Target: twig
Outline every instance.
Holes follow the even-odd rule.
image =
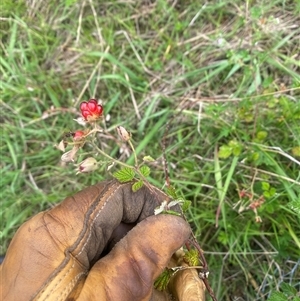
[[[192,244],[198,252],[198,255],[203,266],[203,276],[200,277],[200,273],[199,276],[202,280],[213,301],[217,301],[216,297],[207,279],[208,273],[208,265],[202,250],[191,228],[191,240],[190,240]],[[178,115],[182,113],[182,112],[185,108],[185,106],[183,106],[180,111],[171,118],[167,123],[165,128],[165,132],[162,141],[163,157],[164,169],[166,186],[170,188],[170,180],[169,176],[167,160],[166,155],[166,143],[171,123],[173,122]],[[181,215],[184,220],[189,224],[187,219],[184,214],[180,206]],[[185,244],[188,250],[190,249],[189,244],[189,242],[186,242]]]

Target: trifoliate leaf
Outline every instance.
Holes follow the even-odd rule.
[[[133,180],[135,173],[132,168],[127,167],[125,167],[119,170],[114,173],[113,172],[113,177],[117,179],[119,182],[124,183]]]
[[[154,286],[157,290],[162,291],[166,289],[171,277],[173,273],[173,271],[167,268],[166,268],[155,281],[154,284]]]
[[[142,165],[140,168],[140,172],[142,173],[144,177],[148,177],[151,171],[149,167],[145,165]]]
[[[188,210],[191,205],[191,201],[185,200],[182,205],[182,209],[184,213]]]
[[[140,180],[136,182],[132,185],[132,191],[135,192],[139,190],[144,184],[145,183],[141,180]]]

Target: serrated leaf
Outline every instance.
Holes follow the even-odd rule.
[[[219,158],[225,159],[229,157],[232,153],[232,148],[226,145],[222,145],[220,148],[219,152],[218,156],[219,154]]]
[[[178,199],[178,198],[175,188],[172,186],[168,186],[170,187],[167,187],[166,191],[167,195],[171,197],[173,199]]]
[[[113,172],[113,177],[117,179],[119,182],[123,183],[128,182],[134,179],[135,173],[132,168],[127,167],[125,167],[119,170],[114,173]]]
[[[288,301],[288,299],[283,293],[275,291],[276,292],[272,292],[271,296],[269,297],[268,301]]]
[[[189,208],[191,205],[191,201],[185,200],[183,204],[182,203],[182,208],[183,212],[186,212]]]
[[[200,262],[199,259],[199,255],[197,250],[193,249],[189,250],[189,251],[185,253],[184,257],[185,263],[186,261],[189,265],[190,266],[198,266]]]
[[[154,286],[157,290],[162,291],[166,289],[172,274],[173,274],[173,271],[167,268],[166,268],[155,281],[154,284]]]
[[[290,297],[292,296],[296,296],[297,292],[297,290],[295,288],[288,284],[283,282],[280,286],[280,288],[284,294],[285,294]]]
[[[140,172],[142,173],[144,177],[148,177],[151,171],[149,167],[145,165],[142,165],[140,168]]]
[[[132,185],[132,191],[135,192],[139,190],[144,184],[145,183],[141,180],[140,180],[136,182]]]

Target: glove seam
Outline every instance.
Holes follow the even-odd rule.
[[[119,189],[127,184],[120,184],[119,182],[115,182],[117,186],[112,191],[109,189],[105,191],[103,195],[98,196],[94,202],[89,206],[91,207],[97,202],[99,203],[95,207],[89,214],[88,210],[84,219],[83,227],[82,231],[84,232],[80,234],[79,238],[75,241],[73,245],[67,248],[65,252],[66,256],[64,260],[63,267],[59,266],[56,270],[49,278],[55,279],[55,275],[62,271],[64,266],[66,266],[71,259],[71,257],[76,258],[82,253],[85,247],[89,241],[92,233],[91,229],[95,222],[95,221],[99,216],[103,209],[112,197]],[[51,280],[45,284],[43,288],[38,294],[36,300],[40,300],[45,301],[53,292],[57,287],[73,269],[75,265],[75,261],[68,270],[61,277],[54,286],[48,293],[44,298],[42,295],[45,291],[51,282]],[[106,199],[105,201],[96,215],[92,220],[89,227],[84,231],[84,225],[88,219],[89,221],[88,215],[90,218],[97,209],[101,203],[102,199]],[[80,244],[84,238],[88,232],[88,236],[86,241],[80,249],[78,254],[71,256],[72,254]],[[107,193],[109,195],[106,197]],[[61,269],[59,272],[59,267]],[[65,291],[64,289],[62,293]]]

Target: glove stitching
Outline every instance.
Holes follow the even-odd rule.
[[[104,203],[100,209],[97,214],[92,221],[89,228],[89,234],[86,241],[82,247],[80,251],[77,255],[73,256],[76,258],[82,253],[85,247],[88,243],[91,237],[92,233],[91,229],[95,221],[99,216],[101,212],[111,197],[111,196],[115,194],[117,190],[122,186],[119,184],[116,189],[113,190],[112,194],[108,197],[107,198],[106,202]],[[93,210],[96,211],[98,210]]]
[[[79,273],[75,278],[72,279],[72,280],[68,285],[61,293],[58,297],[63,299],[60,300],[65,300],[66,298],[72,290],[75,285],[78,281],[78,280],[81,276],[87,274],[84,272]]]
[[[117,183],[117,186],[110,194],[106,199],[106,200],[102,206],[99,211],[90,224],[90,227],[88,228],[89,234],[87,240],[83,246],[81,248],[80,252],[72,258],[77,258],[83,251],[89,240],[91,236],[91,229],[95,221],[98,217],[105,206],[118,189],[124,185],[124,184]],[[75,260],[71,267],[67,270],[65,274],[61,276],[61,277],[54,286],[45,297],[42,301],[45,301],[68,274],[71,272],[75,265]],[[51,282],[49,282],[39,294],[41,296],[36,299],[38,300],[42,300],[39,298],[43,297],[41,295],[46,289]],[[105,198],[106,194],[109,194],[109,191],[110,190],[106,191],[102,197],[102,199]],[[96,210],[98,206],[96,206],[94,210],[90,213],[90,215],[97,210]],[[70,250],[71,249],[73,248],[68,248],[69,254],[67,255],[71,255]],[[83,235],[83,236],[80,240],[82,241],[85,235]],[[101,201],[101,199],[99,203],[100,205]],[[76,241],[74,244],[78,243]]]

